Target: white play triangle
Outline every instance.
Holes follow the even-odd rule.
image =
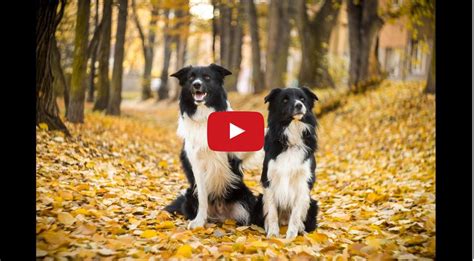
[[[229,133],[229,139],[231,139],[245,132],[246,131],[242,129],[231,123],[228,124],[230,124],[229,128],[230,126]]]

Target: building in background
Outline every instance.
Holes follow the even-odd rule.
[[[431,56],[432,37],[427,26],[423,28],[416,28],[420,31],[420,35],[425,35],[425,37],[420,39],[415,39],[411,31],[408,30],[406,18],[401,17],[393,22],[385,22],[379,33],[378,46],[378,57],[382,70],[388,74],[388,78],[394,80],[403,80],[426,79],[429,68],[429,63]],[[349,62],[349,49],[348,30],[347,7],[344,3],[339,14],[338,21],[331,35],[329,46],[329,56],[330,72],[339,79],[335,79],[338,84],[347,84],[347,73]],[[380,6],[386,5],[388,0],[380,0]],[[393,4],[400,5],[403,1],[394,1]]]

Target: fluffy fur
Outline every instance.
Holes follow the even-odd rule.
[[[170,76],[177,77],[182,88],[179,104],[180,108],[177,133],[183,139],[184,143],[180,157],[182,165],[190,186],[169,205],[164,209],[171,213],[183,214],[186,219],[191,220],[188,226],[190,229],[204,225],[208,221],[217,221],[221,222],[227,219],[235,219],[239,225],[249,224],[251,210],[255,207],[256,198],[244,183],[242,169],[263,161],[263,152],[253,153],[235,153],[219,152],[210,150],[207,143],[207,121],[210,114],[216,111],[227,111],[231,110],[223,84],[224,77],[231,74],[228,70],[218,65],[212,64],[208,66],[198,67],[187,66]]]
[[[317,141],[316,130],[317,122],[312,110],[317,97],[308,88],[295,88],[275,89],[265,98],[265,102],[269,102],[268,131],[266,135],[264,148],[265,152],[261,182],[264,188],[264,193],[258,197],[252,222],[265,228],[268,237],[279,235],[279,225],[288,225],[286,238],[290,239],[295,237],[303,231],[309,232],[316,229],[317,202],[310,197],[310,192],[315,181],[315,175],[316,163],[314,155],[317,149]]]

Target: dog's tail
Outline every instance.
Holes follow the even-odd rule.
[[[176,199],[164,208],[164,210],[172,214],[177,215],[175,214],[184,215],[183,210],[182,212],[182,207],[185,201],[185,196],[182,192]]]

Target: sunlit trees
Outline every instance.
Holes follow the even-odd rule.
[[[142,80],[141,99],[146,100],[152,97],[151,88],[151,74],[153,66],[153,62],[155,51],[155,42],[159,17],[158,1],[151,1],[150,6],[146,6],[150,9],[151,16],[150,20],[148,24],[148,34],[145,34],[145,30],[141,25],[139,17],[137,13],[136,0],[132,0],[132,6],[133,18],[140,37],[143,52],[144,60],[144,64]]]

